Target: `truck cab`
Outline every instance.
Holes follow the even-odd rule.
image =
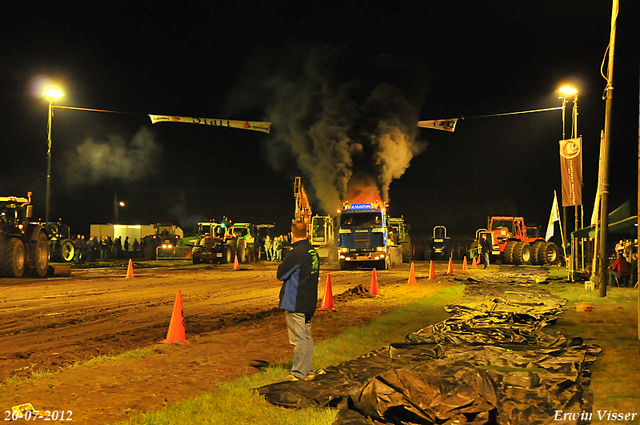
[[[384,270],[390,268],[389,238],[389,232],[385,205],[380,200],[369,203],[353,203],[345,202],[339,216],[339,239],[338,248],[340,269],[354,268],[360,265]]]

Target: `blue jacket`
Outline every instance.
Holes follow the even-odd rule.
[[[293,244],[293,249],[289,252],[284,260],[278,267],[277,276],[278,280],[284,281],[280,291],[280,299],[279,308],[292,312],[305,313],[307,320],[311,319],[316,310],[317,304],[318,281],[319,277],[319,258],[317,253],[307,240],[302,240]]]

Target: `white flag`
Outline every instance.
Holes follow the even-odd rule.
[[[459,119],[455,118],[453,119],[436,120],[420,121],[418,123],[418,127],[435,129],[453,132],[455,131],[455,127]]]
[[[198,124],[214,126],[227,127],[250,130],[268,133],[270,132],[271,122],[261,122],[247,121],[229,120],[194,117],[187,117],[164,115],[156,115],[148,114],[153,124],[160,122],[176,122]]]
[[[548,241],[554,234],[554,228],[555,222],[560,220],[560,216],[557,198],[555,191],[554,192],[554,198],[551,211],[547,229],[546,234],[545,240]]]

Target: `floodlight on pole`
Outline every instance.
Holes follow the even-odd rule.
[[[53,110],[52,104],[53,100],[64,96],[64,93],[59,90],[55,88],[48,88],[44,94],[49,100],[49,104],[48,129],[48,140],[47,163],[46,197],[45,219],[45,223],[49,223],[50,201],[50,188],[51,166],[51,148],[52,144],[51,133]]]

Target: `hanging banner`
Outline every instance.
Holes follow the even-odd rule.
[[[266,133],[270,133],[271,122],[257,122],[249,121],[227,120],[193,117],[170,116],[166,115],[153,115],[149,114],[152,124],[160,122],[176,122],[198,124],[225,127],[235,128],[258,131]]]
[[[456,124],[457,124],[458,118],[453,119],[438,120],[418,121],[418,127],[435,129],[447,131],[454,132]]]
[[[561,178],[562,178],[562,207],[582,205],[582,187],[583,183],[582,172],[582,138],[559,140],[560,150]]]

